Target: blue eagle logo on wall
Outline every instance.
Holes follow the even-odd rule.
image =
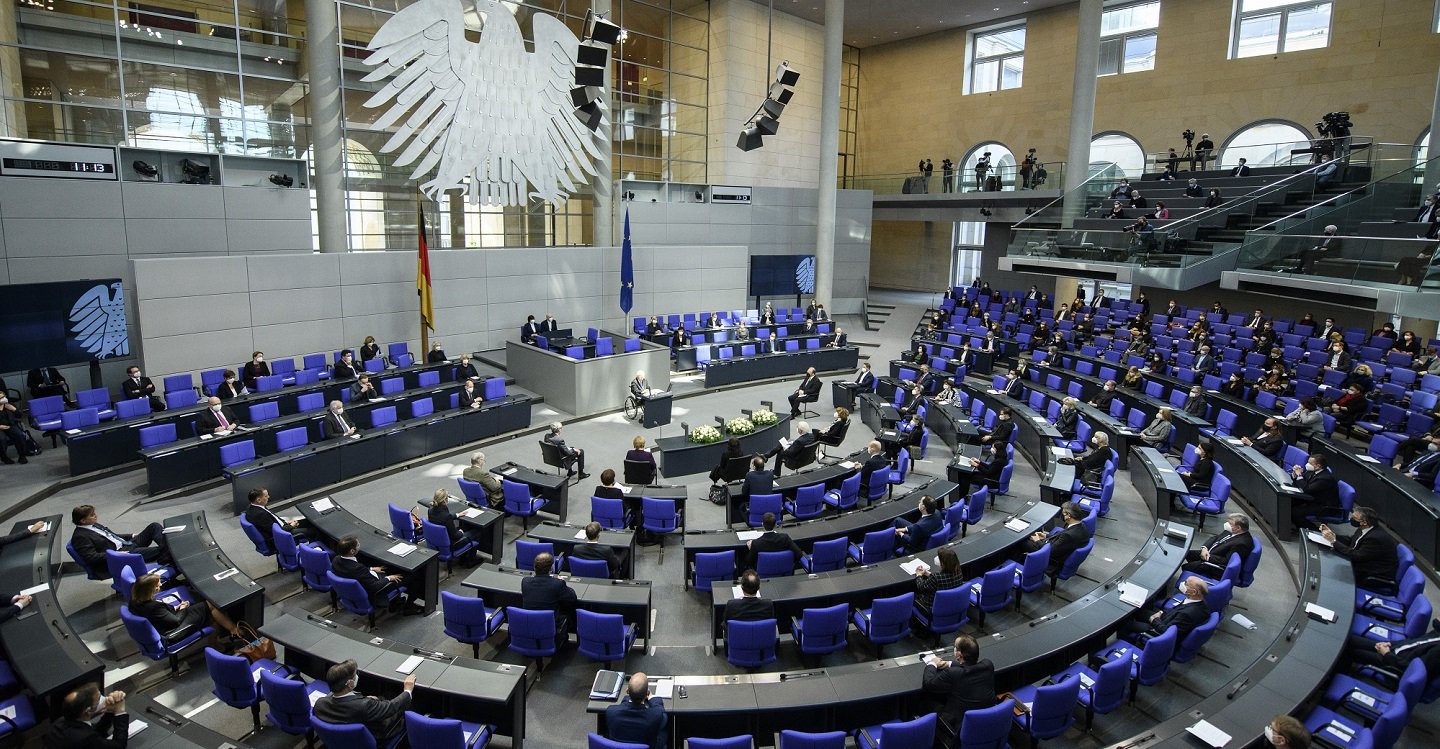
[[[72,337],[84,350],[97,359],[129,355],[128,330],[126,322],[124,297],[121,282],[110,284],[98,284],[82,294],[72,307],[69,315]]]
[[[812,256],[803,259],[796,267],[796,282],[797,290],[803,294],[813,294],[815,289],[816,269],[816,259]]]

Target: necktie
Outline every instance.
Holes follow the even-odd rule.
[[[124,544],[124,539],[112,532],[107,528],[99,524],[95,524],[91,527],[102,535],[106,537],[117,550],[123,548]]]
[[[48,386],[52,384],[51,376],[48,368],[42,368],[42,372],[43,384]]]
[[[228,421],[225,417],[223,411],[217,411],[216,413],[220,424],[224,429],[229,430],[230,426]]]
[[[1426,463],[1438,453],[1429,453],[1413,461],[1406,469],[1407,472],[1418,472],[1421,467]]]

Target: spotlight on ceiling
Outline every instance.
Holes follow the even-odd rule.
[[[752,126],[748,126],[742,130],[737,143],[737,147],[743,151],[749,151],[757,149],[763,146],[763,143],[760,131],[757,127]]]
[[[268,181],[272,184],[281,187],[288,188],[293,186],[294,181],[290,175],[282,173],[273,173],[268,176]]]
[[[181,159],[180,164],[181,168],[185,175],[185,178],[181,180],[181,184],[210,184],[210,169],[209,165],[188,159]]]
[[[158,179],[159,172],[158,168],[151,164],[142,160],[136,160],[132,162],[132,169],[143,178],[150,179]]]

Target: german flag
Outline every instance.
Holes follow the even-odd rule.
[[[420,299],[420,310],[423,327],[434,332],[434,317],[432,297],[432,287],[426,235],[426,223],[422,205],[417,199],[417,220],[418,242],[417,273],[417,293]]]

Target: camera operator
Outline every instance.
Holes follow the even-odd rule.
[[[977,162],[974,168],[977,181],[977,191],[985,191],[985,185],[986,177],[991,168],[991,152],[988,151],[983,153],[981,157]]]
[[[1155,231],[1153,225],[1149,221],[1147,217],[1142,215],[1133,223],[1123,228],[1122,231],[1131,235],[1130,254],[1147,253],[1153,251],[1155,238]]]
[[[1202,133],[1200,141],[1196,144],[1194,152],[1195,161],[1198,161],[1200,171],[1204,170],[1207,160],[1211,159],[1215,146],[1208,133]]]

